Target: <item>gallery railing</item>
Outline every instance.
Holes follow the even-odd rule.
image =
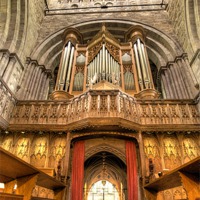
[[[195,104],[192,100],[144,100],[138,100],[118,90],[104,91],[91,90],[79,96],[67,101],[19,101],[12,112],[10,124],[39,124],[50,124],[65,125],[85,119],[102,118],[111,118],[116,117],[130,121],[138,124],[145,125],[180,124],[191,124],[195,125],[200,123],[199,113]]]

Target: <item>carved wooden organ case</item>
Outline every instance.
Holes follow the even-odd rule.
[[[93,39],[86,44],[82,43],[83,39],[82,36],[78,30],[74,28],[68,28],[64,33],[64,45],[57,78],[55,90],[52,95],[52,99],[68,99],[76,95],[83,93],[89,89],[98,90],[108,90],[119,89],[122,91],[139,98],[154,98],[158,97],[158,93],[154,88],[149,61],[145,45],[145,33],[142,27],[136,26],[129,29],[125,36],[126,43],[121,43],[108,31],[104,25],[103,25],[100,31],[95,35]]]

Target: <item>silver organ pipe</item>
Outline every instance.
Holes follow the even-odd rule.
[[[140,65],[140,61],[139,60],[137,48],[136,44],[134,44],[134,48],[135,56],[136,64],[138,76],[138,80],[140,87],[141,90],[145,89],[144,88],[142,75]]]
[[[147,78],[149,83],[150,84],[150,73],[148,65],[148,61],[145,53],[144,46],[141,42],[141,48],[144,61],[147,75]],[[152,87],[149,85],[150,89]]]
[[[69,41],[65,52],[63,53],[66,53],[65,59],[63,59],[63,63],[61,72],[59,84],[61,88],[59,89],[63,90],[64,88],[65,80],[68,66],[70,53],[71,51],[71,42]]]
[[[102,48],[100,51],[100,58],[99,69],[100,75],[102,72]]]
[[[115,60],[106,48],[105,44],[103,44],[102,48],[96,56],[88,65],[88,79],[91,80],[95,77],[95,73],[97,76],[96,80],[94,84],[102,80],[107,80],[107,81],[112,83],[114,77],[114,83],[116,84],[120,78],[120,67],[119,63]]]
[[[108,70],[108,53],[106,48],[105,53],[105,71],[106,75],[105,73],[105,79],[108,80],[107,78]]]
[[[152,87],[150,76],[150,72],[151,74],[148,64],[148,59],[145,52],[144,45],[140,40],[141,39],[137,39],[137,41],[134,45],[134,50],[136,63],[138,76],[138,80],[141,90],[145,89],[152,88]]]
[[[72,46],[70,54],[69,65],[68,66],[67,77],[66,81],[65,85],[66,83],[65,91],[68,91],[69,84],[70,82],[71,72],[73,63],[74,53],[75,48]]]
[[[98,54],[97,59],[97,74],[101,73],[100,72],[99,68],[100,70],[100,54]]]
[[[139,55],[141,66],[144,80],[145,84],[148,80],[146,70],[144,63],[142,52],[141,47],[140,39],[137,39],[137,44]]]
[[[58,88],[59,90],[63,90],[64,89],[64,85],[66,80],[64,79],[66,79],[67,71],[69,70],[70,60],[69,62],[71,53],[73,54],[72,49],[73,48],[75,47],[72,47],[72,43],[69,41],[66,47],[65,46],[64,54],[61,67],[61,72],[59,76],[59,80],[58,84],[59,82]]]
[[[109,73],[109,83],[111,80],[111,55],[109,53],[109,71],[108,69]]]
[[[105,63],[106,65],[105,61],[106,57],[105,56],[105,44],[103,44],[103,54],[102,55],[103,59],[101,60],[103,60],[102,65],[102,72],[106,73],[105,72]]]

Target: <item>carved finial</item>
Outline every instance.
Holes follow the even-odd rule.
[[[104,22],[102,24],[102,30],[103,32],[106,31],[106,26]]]

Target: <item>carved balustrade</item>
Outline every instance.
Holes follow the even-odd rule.
[[[1,77],[0,79],[0,127],[6,129],[9,123],[10,115],[16,103],[16,99],[13,94],[2,79]]]
[[[19,124],[29,125],[33,124],[42,125],[48,124],[67,125],[84,119],[117,118],[124,119],[132,123],[143,125],[159,125],[172,124],[192,125],[197,126],[200,122],[199,114],[195,103],[190,100],[184,100],[180,101],[174,100],[138,100],[118,90],[104,91],[91,90],[83,94],[70,100],[64,101],[19,101],[14,109],[12,113],[10,124],[16,125]]]

